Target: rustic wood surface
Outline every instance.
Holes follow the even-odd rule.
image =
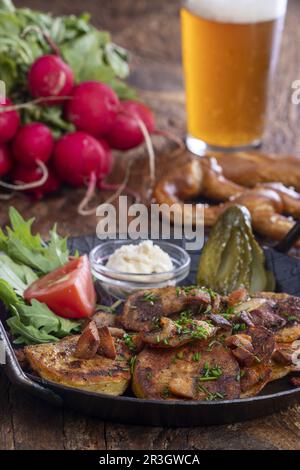
[[[101,422],[74,412],[54,409],[36,399],[22,393],[8,382],[0,371],[0,449],[221,449],[300,449],[300,405],[270,417],[245,423],[228,426],[199,427],[191,429],[171,429],[127,426]],[[79,13],[83,8],[91,12],[94,23],[111,31],[115,42],[127,47],[132,51],[132,68],[131,83],[139,88],[157,114],[160,127],[173,129],[180,135],[184,134],[184,100],[180,59],[180,30],[178,12],[180,2],[176,0],[137,0],[88,0],[84,2],[80,0],[54,0],[47,2],[40,0],[21,0],[14,2],[19,6],[28,6],[56,13]],[[265,149],[280,153],[292,152],[300,154],[300,107],[291,104],[292,82],[300,77],[300,31],[299,27],[300,13],[300,0],[290,0],[280,64],[274,83],[270,111],[271,119],[265,135]],[[76,206],[82,194],[77,191],[66,190],[53,198],[33,204],[30,200],[18,197],[11,201],[25,216],[36,216],[38,229],[45,235],[54,221],[58,221],[61,231],[67,235],[76,235],[95,232],[96,220],[93,216],[83,219],[76,215]],[[147,188],[147,168],[145,156],[142,154],[131,175],[131,185],[144,193]],[[113,177],[113,181],[120,181],[125,163],[124,157],[118,156],[117,167]],[[159,159],[158,175],[170,164],[177,164],[175,159],[165,156]],[[0,201],[0,226],[7,222],[7,204]],[[166,148],[163,142],[157,142],[159,152],[164,153]]]

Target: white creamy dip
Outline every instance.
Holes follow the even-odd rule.
[[[132,244],[130,245],[124,245],[119,248],[112,254],[109,257],[106,267],[113,270],[125,273],[140,274],[145,274],[160,273],[172,271],[174,267],[170,256],[158,246],[153,244],[152,240],[146,240],[137,245]]]

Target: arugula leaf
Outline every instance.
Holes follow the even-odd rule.
[[[57,338],[61,338],[65,336],[74,330],[78,330],[80,325],[78,321],[66,319],[60,317],[56,315],[48,308],[46,304],[41,303],[38,301],[33,299],[30,305],[18,303],[18,312],[21,319],[24,324],[32,326],[42,332],[48,335],[51,333]]]
[[[16,305],[19,301],[19,299],[16,293],[12,287],[10,286],[8,282],[2,279],[0,279],[0,298],[1,300],[9,310],[11,310],[11,306]]]
[[[15,337],[15,344],[37,344],[57,341],[67,335],[71,334],[80,330],[80,321],[65,319],[56,315],[44,304],[36,300],[32,300],[31,305],[27,305],[21,297],[18,297],[14,290],[9,283],[0,278],[0,298],[12,315],[7,321],[9,327],[11,332]]]
[[[23,218],[19,213],[14,207],[10,207],[9,212],[9,217],[11,225],[11,228],[8,227],[7,230],[8,234],[12,234],[17,238],[22,240],[25,246],[33,250],[37,250],[41,251],[42,241],[40,235],[32,235],[32,225],[34,221],[34,217],[26,221]]]
[[[50,240],[47,246],[45,253],[46,258],[48,259],[49,263],[53,263],[54,265],[61,266],[67,263],[69,259],[69,252],[67,246],[67,238],[61,238],[57,233],[57,225],[55,224],[53,228],[50,232]]]
[[[7,323],[10,328],[11,332],[16,338],[14,341],[15,344],[26,344],[24,345],[36,344],[52,342],[57,342],[59,339],[54,336],[47,334],[41,330],[39,330],[31,325],[24,325],[20,318],[17,314],[17,309],[15,315],[7,320]]]
[[[50,240],[48,244],[44,243],[39,234],[33,236],[32,229],[33,219],[25,221],[15,208],[10,208],[9,215],[11,226],[6,228],[6,235],[0,228],[0,249],[5,253],[0,253],[0,299],[11,313],[11,317],[6,321],[15,339],[15,344],[34,344],[56,341],[80,329],[80,322],[62,318],[56,315],[44,304],[33,299],[30,305],[23,300],[24,290],[39,277],[36,273],[45,274],[68,262],[69,256],[66,239],[58,236],[56,224],[50,232]]]
[[[70,334],[70,333],[79,332],[81,329],[81,322],[76,320],[67,319],[65,318],[59,317],[59,328],[56,333],[57,338],[62,338]]]
[[[69,256],[66,239],[60,237],[57,233],[55,225],[50,234],[50,242],[46,245],[39,235],[33,235],[31,230],[34,219],[25,221],[19,213],[12,206],[9,210],[9,215],[11,226],[6,228],[7,236],[0,228],[0,249],[10,257],[14,261],[25,265],[36,270],[38,273],[45,274],[67,263]]]
[[[30,306],[24,303],[18,302],[17,307],[18,314],[20,318],[25,325],[29,325],[37,329],[41,329],[47,334],[60,329],[60,324],[59,317],[50,311],[46,304],[43,304],[38,301],[33,299]]]

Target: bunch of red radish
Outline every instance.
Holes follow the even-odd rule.
[[[21,125],[18,109],[23,105],[15,105],[8,98],[0,107],[0,187],[28,192],[38,198],[55,191],[64,183],[77,187],[92,184],[101,189],[105,188],[104,180],[112,170],[113,160],[111,149],[128,150],[136,147],[143,143],[151,133],[156,133],[154,118],[150,109],[140,102],[131,100],[121,101],[110,87],[100,82],[92,81],[74,84],[74,75],[70,67],[56,54],[39,57],[33,64],[28,75],[28,88],[32,97],[43,106],[63,106],[65,119],[74,124],[76,131],[66,134],[55,142],[51,130],[43,123],[37,122]]]

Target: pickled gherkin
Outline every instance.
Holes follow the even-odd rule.
[[[249,212],[245,207],[236,205],[229,208],[221,215],[211,231],[210,236],[203,250],[200,260],[197,276],[197,283],[213,289],[224,296],[235,290],[242,288],[247,289],[250,293],[268,290],[274,290],[275,286],[275,280],[273,274],[269,272],[265,269],[265,259],[264,252],[255,239],[251,227],[251,217]]]

